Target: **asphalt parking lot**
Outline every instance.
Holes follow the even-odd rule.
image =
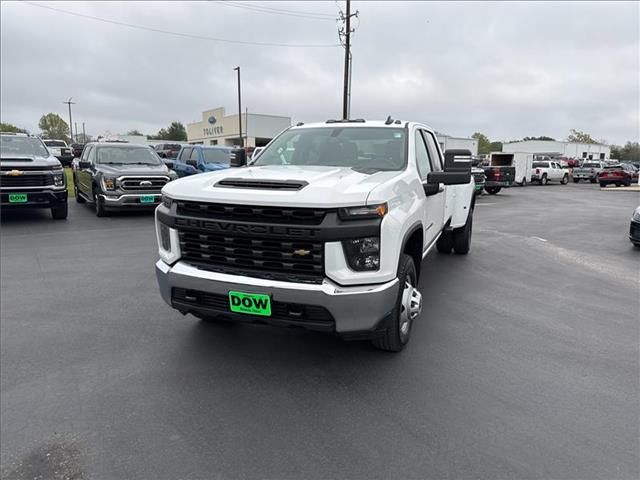
[[[68,221],[52,221],[47,211],[14,215],[4,212],[1,225],[0,440],[2,478],[149,479],[272,478],[476,478],[635,479],[640,477],[638,430],[640,306],[638,292],[640,252],[627,241],[630,215],[640,201],[638,192],[604,192],[591,184],[516,187],[477,201],[472,249],[469,256],[428,255],[421,283],[425,307],[408,348],[401,354],[385,354],[369,346],[311,332],[246,325],[204,325],[165,306],[158,293],[153,267],[157,257],[152,215],[127,214],[98,219],[89,208],[71,202]]]

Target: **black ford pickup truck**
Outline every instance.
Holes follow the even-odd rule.
[[[160,194],[162,187],[170,181],[176,179],[177,175],[166,166],[151,147],[126,143],[90,143],[86,144],[74,172],[74,184],[77,203],[89,202],[94,205],[97,217],[107,216],[109,210],[140,209],[152,210],[160,203]]]
[[[51,155],[48,149],[39,138],[25,134],[9,133],[0,133],[0,202],[2,209],[27,208],[50,208],[53,219],[66,219],[68,212],[66,178],[60,161]]]

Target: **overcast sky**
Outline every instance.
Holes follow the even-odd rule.
[[[384,119],[388,116],[425,122],[439,131],[464,137],[481,130],[495,141],[542,135],[564,139],[572,127],[614,144],[638,139],[640,111],[640,3],[503,3],[352,2],[352,9],[360,11],[353,37],[352,118]],[[122,133],[134,128],[150,134],[176,120],[186,123],[199,120],[203,110],[224,105],[228,113],[237,112],[235,65],[242,67],[243,104],[250,112],[291,116],[294,122],[340,118],[342,101],[343,49],[339,47],[284,47],[235,44],[163,34],[96,21],[22,3],[2,1],[1,8],[1,120],[38,132],[37,123],[42,114],[55,111],[67,119],[66,98],[74,97],[74,120],[87,123],[87,134]],[[104,19],[197,36],[265,43],[330,45],[338,43],[336,21],[324,15],[336,15],[342,2],[244,2],[232,6],[214,2],[38,2],[34,3]],[[314,14],[314,18],[282,14],[279,10]],[[242,5],[267,7],[272,13],[259,12]]]

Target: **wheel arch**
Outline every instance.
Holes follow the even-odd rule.
[[[417,279],[419,280],[421,270],[422,256],[424,249],[424,236],[423,227],[421,222],[417,222],[408,229],[403,238],[401,253],[405,253],[411,256],[414,261]]]

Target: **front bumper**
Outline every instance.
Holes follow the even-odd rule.
[[[632,243],[636,244],[640,244],[640,222],[637,222],[633,220],[630,223],[629,239]]]
[[[226,315],[240,320],[292,325],[313,329],[317,329],[312,321],[308,322],[304,315],[304,307],[323,308],[329,312],[332,321],[330,328],[322,328],[348,337],[365,338],[379,334],[385,327],[385,321],[390,315],[396,303],[399,289],[397,278],[384,284],[342,287],[325,278],[322,284],[303,284],[260,279],[214,272],[203,270],[180,261],[171,267],[161,260],[156,263],[156,273],[162,297],[167,304],[184,313],[198,313],[202,315]],[[270,295],[273,302],[277,302],[282,305],[295,305],[296,307],[279,318],[259,317],[241,314],[231,314],[227,306],[214,306],[209,302],[198,302],[186,303],[175,298],[174,289],[184,289],[195,292],[194,297],[200,292],[228,297],[229,291],[266,294]]]
[[[153,209],[159,205],[161,198],[161,193],[132,193],[107,195],[103,193],[99,195],[104,201],[104,206],[108,208],[128,209],[131,208]],[[142,197],[151,197],[151,196],[155,197],[153,202],[147,202],[143,203],[141,200]]]
[[[66,186],[59,189],[46,189],[38,190],[32,189],[28,190],[12,189],[9,191],[4,191],[0,192],[0,205],[4,208],[57,208],[67,204],[67,193]],[[17,203],[9,203],[9,194],[19,193],[27,195],[27,202]]]

